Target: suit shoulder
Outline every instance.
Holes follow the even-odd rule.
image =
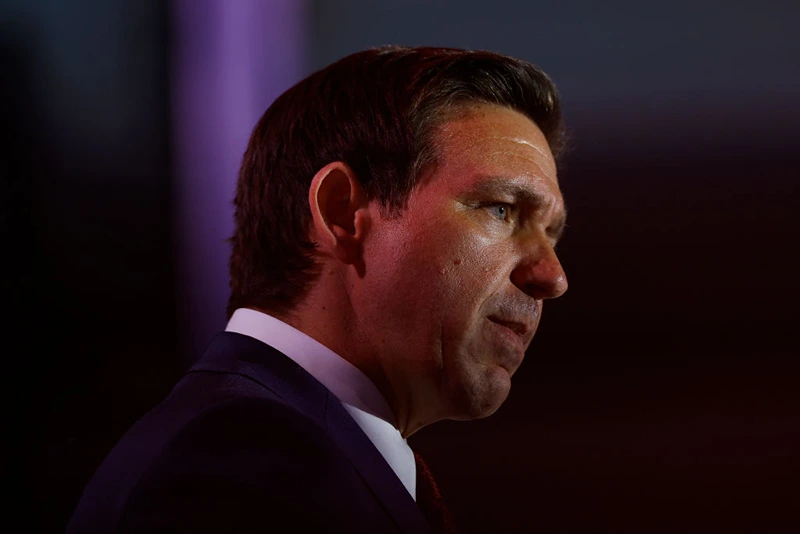
[[[320,421],[277,398],[265,397],[236,397],[218,403],[206,408],[187,421],[170,441],[166,450],[201,449],[219,450],[229,447],[241,448],[251,446],[258,446],[261,451],[277,448],[283,448],[286,441],[295,444],[303,442],[317,443],[321,447],[333,446],[333,442]]]
[[[329,521],[348,506],[338,506],[336,496],[364,492],[363,483],[351,463],[320,424],[291,407],[271,399],[240,398],[215,406],[199,415],[184,427],[142,477],[132,493],[120,518],[121,532],[167,531],[176,526],[196,532],[247,531],[268,516],[276,521],[291,520],[296,524],[322,530],[322,520]],[[317,506],[314,517],[307,514],[309,501]]]
[[[272,392],[261,388],[254,388],[249,380],[231,375],[201,374],[179,384],[167,398],[132,427],[103,461],[86,487],[73,515],[68,532],[109,532],[115,530],[124,512],[134,503],[147,504],[151,496],[159,495],[158,486],[180,485],[193,479],[209,484],[211,479],[227,478],[246,483],[248,477],[256,473],[285,472],[285,462],[291,460],[293,454],[305,454],[305,463],[294,462],[296,472],[303,465],[332,463],[337,456],[336,447],[326,431],[314,417],[289,404]]]

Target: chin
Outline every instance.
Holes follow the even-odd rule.
[[[510,392],[511,380],[510,373],[499,365],[485,370],[480,375],[474,376],[469,380],[459,383],[455,413],[452,419],[459,420],[471,420],[485,418],[495,413],[507,398]]]

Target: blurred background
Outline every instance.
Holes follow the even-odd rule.
[[[570,279],[570,292],[546,306],[545,316],[507,402],[492,418],[468,423],[445,422],[424,429],[409,441],[425,455],[464,533],[505,532],[582,533],[800,531],[800,365],[797,339],[800,142],[800,3],[785,1],[673,2],[338,0],[19,1],[0,3],[3,133],[2,209],[5,388],[8,487],[15,493],[8,505],[29,532],[61,532],[92,472],[124,431],[163,397],[216,331],[224,328],[232,196],[238,165],[252,126],[277,95],[314,70],[358,49],[385,44],[434,45],[493,50],[530,60],[550,74],[561,90],[573,147],[559,173],[571,217],[560,253]]]

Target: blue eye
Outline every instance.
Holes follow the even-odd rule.
[[[510,207],[506,204],[494,204],[489,206],[488,207],[489,211],[499,219],[504,221],[507,220],[510,212]]]

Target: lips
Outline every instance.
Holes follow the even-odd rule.
[[[505,327],[511,330],[525,341],[531,329],[525,324],[521,322],[510,320],[498,318],[498,317],[491,316],[487,318],[493,322],[500,325]]]
[[[507,320],[492,316],[486,318],[496,325],[493,329],[495,343],[499,343],[498,349],[503,348],[493,352],[496,358],[497,363],[507,371],[510,375],[514,373],[521,363],[529,341],[532,336],[532,332],[525,324],[518,321]]]

